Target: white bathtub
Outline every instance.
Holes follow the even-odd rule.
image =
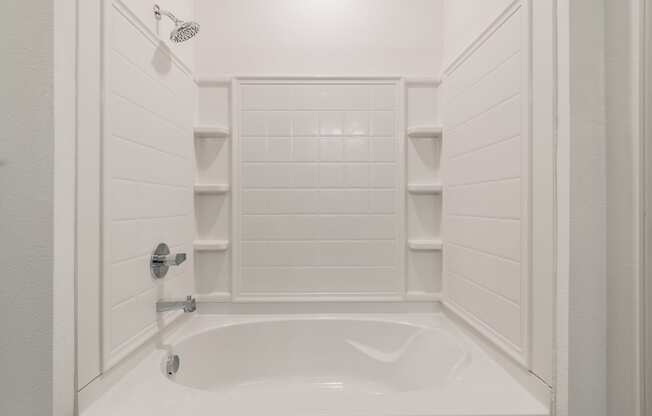
[[[83,416],[128,415],[191,415],[195,416],[214,415],[445,415],[543,416],[549,414],[546,408],[442,315],[405,315],[275,316],[269,317],[200,315],[195,317],[164,345],[145,359],[132,371],[84,412]],[[171,353],[180,356],[180,367],[177,375],[167,376],[165,369],[165,358]]]

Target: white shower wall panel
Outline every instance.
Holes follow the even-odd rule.
[[[402,257],[403,205],[400,192],[402,180],[402,148],[398,133],[400,121],[399,85],[397,81],[318,80],[241,81],[239,90],[240,104],[237,111],[240,122],[236,154],[236,188],[238,227],[236,236],[241,242],[234,247],[239,262],[235,268],[235,296],[266,298],[280,297],[301,299],[306,296],[328,297],[401,296],[405,285]]]
[[[192,242],[194,169],[192,142],[196,87],[187,67],[162,44],[123,3],[115,1],[107,5],[107,42],[104,54],[105,84],[103,152],[104,249],[103,258],[103,308],[104,369],[109,368],[159,330],[173,315],[168,315],[158,323],[154,305],[158,299],[185,296],[194,292],[192,272]],[[148,266],[149,256],[156,245],[165,241],[174,252],[187,252],[191,260],[172,270],[164,280],[156,281],[151,277]]]
[[[527,361],[527,299],[524,295],[529,279],[529,235],[528,226],[529,174],[528,77],[527,50],[523,48],[527,11],[517,3],[498,21],[448,69],[443,83],[444,91],[445,207],[444,230],[445,248],[444,252],[445,290],[446,301],[478,328],[522,362]]]

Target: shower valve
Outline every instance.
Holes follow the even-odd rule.
[[[187,256],[185,253],[170,254],[169,246],[165,243],[159,243],[150,258],[150,269],[153,276],[158,279],[165,277],[171,266],[178,266],[186,260]]]

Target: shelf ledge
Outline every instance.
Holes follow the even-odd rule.
[[[441,251],[443,248],[443,244],[441,240],[409,240],[407,244],[409,249],[413,251]]]
[[[408,291],[405,296],[406,301],[421,302],[433,302],[442,300],[442,295],[439,293],[426,292],[416,291]]]
[[[194,190],[195,194],[225,194],[229,192],[230,188],[229,184],[194,184]]]
[[[229,136],[230,132],[229,128],[223,126],[213,125],[202,125],[194,127],[194,136],[197,138],[225,138]]]
[[[407,129],[407,133],[408,137],[415,138],[441,138],[442,136],[443,130],[441,126],[414,126],[416,127],[411,127]]]
[[[434,183],[432,184],[408,184],[407,188],[409,193],[414,194],[441,194],[443,190],[443,185],[440,183]]]
[[[200,294],[196,295],[197,301],[202,302],[230,302],[232,298],[231,293],[227,292],[213,292],[215,293]]]
[[[194,243],[194,247],[195,251],[211,251],[220,252],[225,251],[229,249],[229,242],[225,240],[196,240]]]

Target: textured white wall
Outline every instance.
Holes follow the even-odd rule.
[[[0,82],[0,124],[2,128],[0,135],[0,260],[3,265],[0,295],[0,365],[5,375],[0,382],[0,415],[52,415],[53,339],[53,179],[54,125],[53,102],[53,52],[54,4],[50,1],[30,2],[2,2],[0,10],[5,19],[6,34],[0,46],[0,52],[3,57],[3,75]],[[24,36],[25,21],[33,25],[28,37]]]
[[[355,1],[339,0],[196,0],[197,19],[203,24],[196,56],[196,67],[198,75],[233,74],[301,74],[354,75],[383,74],[434,76],[440,73],[442,37],[442,2],[438,0],[359,0]]]
[[[639,321],[640,317],[639,288],[641,233],[642,228],[639,191],[641,182],[640,147],[640,97],[639,38],[640,0],[607,0],[606,5],[605,49],[606,53],[607,141],[607,230],[608,244],[607,248],[608,368],[608,415],[635,415],[638,407],[640,394],[639,387]]]
[[[606,331],[607,325],[606,279],[607,233],[606,182],[607,184],[605,121],[605,66],[604,43],[605,2],[592,0],[570,0],[569,5],[569,74],[559,74],[569,78],[570,153],[569,214],[569,329],[568,401],[570,415],[607,415],[606,365],[607,343]]]

